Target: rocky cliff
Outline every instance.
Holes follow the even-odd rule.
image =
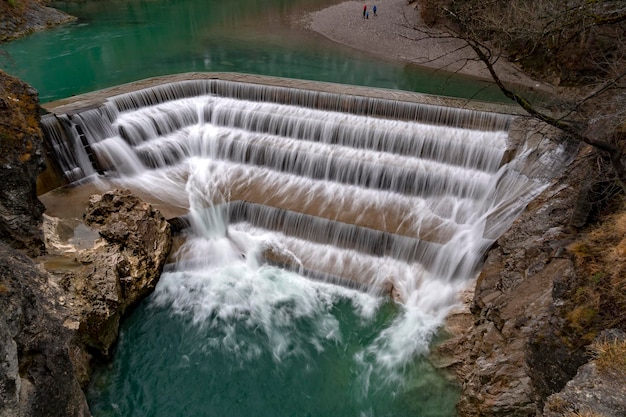
[[[596,174],[593,162],[598,155],[583,146],[575,160],[549,188],[535,200],[489,252],[473,293],[465,308],[450,316],[448,326],[451,337],[437,348],[435,361],[455,372],[462,388],[462,396],[458,406],[459,416],[514,416],[525,417],[543,415],[575,416],[577,412],[604,410],[603,417],[620,416],[626,405],[624,395],[614,395],[615,379],[595,371],[594,361],[584,365],[593,357],[588,347],[601,330],[612,327],[623,328],[624,307],[612,305],[613,314],[621,315],[622,319],[590,321],[601,314],[601,304],[580,307],[580,296],[586,291],[584,283],[590,280],[589,272],[580,263],[575,252],[576,244],[598,229],[597,225],[580,227],[590,214],[588,183]],[[603,241],[600,251],[613,253],[612,263],[626,264],[625,251],[613,251],[621,242]],[[594,290],[601,298],[610,297],[596,286]],[[610,293],[624,290],[605,288]],[[596,398],[595,402],[585,401],[589,397]]]
[[[100,236],[91,248],[78,250],[68,238],[82,219],[67,224],[47,217],[45,237],[43,232],[44,208],[36,197],[35,180],[42,167],[41,132],[39,128],[39,109],[36,92],[18,80],[0,72],[0,147],[2,151],[0,171],[0,377],[0,415],[4,417],[90,416],[83,390],[88,381],[93,358],[107,358],[115,342],[120,321],[130,308],[154,289],[171,247],[170,226],[159,212],[122,190],[91,198],[84,220]],[[59,236],[59,229],[64,229],[64,238]]]
[[[61,290],[52,283],[47,273],[25,255],[0,241],[0,415],[8,417],[21,416],[88,416],[89,411],[77,377],[74,372],[72,357],[80,348],[73,342],[72,331],[63,325],[62,317],[67,315],[67,310],[56,302],[61,296]]]
[[[22,249],[33,255],[41,254],[43,250],[43,235],[40,226],[44,209],[36,195],[36,177],[45,168],[42,147],[42,135],[39,125],[39,108],[37,92],[15,78],[1,75],[0,90],[0,239],[16,249]]]

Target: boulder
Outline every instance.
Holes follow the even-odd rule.
[[[143,202],[126,190],[116,190],[105,194],[91,197],[83,219],[87,225],[98,230],[101,238],[92,248],[78,252],[76,258],[82,266],[78,270],[68,272],[62,280],[62,286],[67,290],[74,308],[75,319],[78,324],[80,338],[88,347],[104,357],[108,357],[112,346],[117,338],[120,320],[127,312],[154,289],[172,246],[170,226],[164,217],[148,203]]]

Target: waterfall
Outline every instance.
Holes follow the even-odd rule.
[[[547,186],[549,177],[523,173],[524,149],[510,162],[509,115],[290,88],[211,80],[172,83],[112,97],[98,107],[70,115],[46,115],[42,121],[48,145],[68,182],[86,177],[135,190],[163,204],[184,208],[189,226],[175,262],[168,266],[158,287],[156,300],[183,314],[191,314],[197,323],[236,317],[264,329],[276,357],[281,358],[290,342],[280,305],[290,304],[290,315],[309,314],[321,302],[319,294],[358,288],[364,295],[354,296],[359,308],[370,311],[381,297],[390,296],[402,303],[404,312],[356,356],[365,368],[396,369],[418,353],[423,353],[462,289],[476,276],[483,254],[531,200]],[[288,289],[268,277],[267,264],[309,277],[316,291]],[[335,325],[323,320],[310,339],[339,337]],[[544,158],[548,170],[560,156],[558,150]],[[242,350],[231,334],[222,338],[224,344]],[[306,288],[286,274],[289,285]],[[273,287],[265,298],[259,295],[267,285]]]

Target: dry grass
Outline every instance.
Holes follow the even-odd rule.
[[[575,412],[568,412],[568,413],[563,416],[565,417],[606,417],[604,414],[598,413],[591,411],[577,411]]]
[[[622,212],[609,217],[597,228],[592,231],[584,238],[570,245],[569,249],[576,257],[580,265],[584,267],[591,275],[609,275],[626,279],[626,212]]]
[[[568,402],[560,396],[554,395],[547,400],[546,405],[547,409],[552,412],[559,413],[564,413],[568,406]]]
[[[626,210],[606,218],[602,223],[568,248],[575,258],[579,279],[574,290],[569,295],[570,306],[569,311],[566,315],[569,327],[580,339],[585,344],[590,343],[600,330],[608,328],[618,328],[626,331]]]
[[[599,413],[589,410],[579,410],[573,411],[571,410],[577,408],[576,405],[571,403],[559,396],[555,395],[550,397],[546,403],[547,410],[553,413],[556,413],[564,417],[607,417],[603,414]]]
[[[626,340],[615,341],[601,340],[591,344],[590,348],[595,360],[599,371],[610,375],[626,382]]]

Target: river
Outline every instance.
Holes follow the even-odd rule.
[[[501,101],[500,92],[483,82],[370,56],[332,42],[321,36],[301,28],[295,22],[307,12],[337,2],[330,0],[282,0],[258,1],[252,0],[206,1],[190,0],[134,1],[111,1],[88,1],[73,3],[54,3],[60,8],[77,17],[77,21],[23,38],[0,46],[0,64],[5,71],[26,81],[39,91],[41,102],[46,102],[149,77],[195,71],[238,72],[341,83]]]

